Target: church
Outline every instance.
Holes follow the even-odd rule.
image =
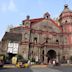
[[[2,47],[1,52],[4,54],[14,54],[12,55],[18,54],[22,55],[25,59],[34,59],[40,61],[41,63],[45,63],[45,64],[49,62],[49,60],[56,59],[59,61],[62,61],[63,59],[68,60],[69,60],[69,59],[72,55],[72,9],[71,11],[66,3],[64,6],[64,7],[63,11],[60,14],[57,20],[55,20],[51,18],[49,13],[47,12],[43,15],[44,16],[40,18],[30,19],[30,16],[27,16],[25,20],[22,21],[22,25],[15,27],[11,28],[9,32],[5,32],[5,33],[2,39],[1,44],[2,44],[1,49]]]

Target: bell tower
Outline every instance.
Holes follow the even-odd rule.
[[[67,52],[64,54],[71,55],[72,55],[72,53],[70,53],[70,51],[72,47],[72,9],[71,11],[66,3],[64,6],[64,10],[62,12],[59,17],[60,27],[61,25],[62,29],[63,33],[62,31],[63,36],[64,50]]]
[[[21,48],[23,48],[19,51],[22,51],[19,53],[23,53],[22,54],[25,59],[28,59],[30,54],[30,45],[31,33],[31,23],[29,18],[31,17],[29,16],[28,16],[25,18],[27,19],[23,21],[22,29],[23,27],[24,31],[22,31],[22,37]]]
[[[72,44],[72,32],[71,34],[72,30],[72,9],[71,11],[66,3],[64,6],[64,9],[60,15],[60,20],[59,20],[62,28],[63,30],[63,34],[66,36],[67,40],[67,44]]]

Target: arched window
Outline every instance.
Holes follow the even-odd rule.
[[[46,42],[47,44],[49,39],[51,39],[47,37],[45,38]]]
[[[34,37],[34,42],[37,43],[37,37]]]
[[[57,39],[56,38],[56,43],[59,44],[59,40]]]
[[[66,19],[65,23],[69,22],[67,21]]]
[[[56,40],[57,44],[59,41],[57,38]]]

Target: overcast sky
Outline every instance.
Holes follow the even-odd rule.
[[[49,12],[52,18],[57,17],[58,17],[64,8],[64,4],[68,4],[70,9],[72,9],[72,0],[0,0],[0,40],[1,40],[4,34],[7,29],[7,28],[9,25],[18,26],[20,23],[21,25],[22,20],[24,20],[28,14],[29,16],[30,14],[30,18],[34,18],[43,17],[43,15],[45,12]]]

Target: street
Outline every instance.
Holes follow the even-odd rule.
[[[33,68],[32,71],[35,72],[61,72],[63,71],[55,70],[57,69],[45,68]]]
[[[72,72],[72,66],[59,66],[61,67],[57,66],[52,68],[53,69],[54,69],[58,70],[62,72]]]
[[[4,69],[0,68],[0,72],[72,72],[72,66],[55,66],[57,67],[52,67],[40,68],[41,67],[35,68],[15,68],[9,69],[11,68],[7,69]]]
[[[72,72],[72,66],[55,66],[53,67],[41,68],[32,68],[31,70],[34,72]]]
[[[33,71],[29,68],[14,68],[10,69],[0,69],[0,72],[31,72]]]

